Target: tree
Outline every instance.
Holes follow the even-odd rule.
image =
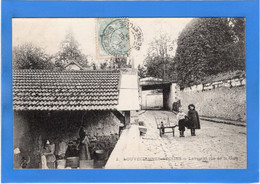
[[[232,66],[233,70],[245,70],[246,68],[246,59],[245,34],[245,19],[243,18],[230,18],[230,24],[232,25],[232,29],[234,38],[234,42],[230,48],[230,52],[231,51],[229,56],[230,58],[234,58],[233,60],[233,64]]]
[[[165,35],[160,35],[159,38],[155,38],[153,42],[150,43],[150,46],[148,50],[148,54],[145,60],[145,65],[147,68],[147,76],[150,76],[163,79],[166,80],[172,79],[175,69],[175,65],[173,62],[174,40],[171,39],[169,35],[163,34]]]
[[[100,64],[100,68],[104,70],[106,69],[110,69],[110,70],[114,69],[123,68],[131,68],[131,66],[132,66],[130,61],[127,61],[127,57],[118,56],[114,56],[116,57],[113,57]]]
[[[127,61],[127,57],[115,56],[117,57],[112,58],[112,62],[114,63],[115,68],[131,68],[131,64],[130,61]]]
[[[52,57],[46,54],[42,48],[38,47],[35,46],[30,43],[27,43],[22,45],[14,47],[13,50],[12,54],[13,60],[13,69],[53,69],[54,67],[54,63],[51,62]]]
[[[74,38],[72,33],[68,33],[66,36],[65,40],[61,42],[61,45],[60,50],[57,55],[56,64],[57,66],[62,67],[63,67],[73,61],[77,62],[78,63],[83,67],[87,67],[88,63],[87,56],[83,54],[79,48],[79,44]]]
[[[107,69],[108,64],[106,63],[108,62],[105,62],[100,64],[100,68],[103,70]]]
[[[145,78],[146,76],[146,69],[143,65],[142,68],[140,64],[138,66],[138,76],[141,78]]]
[[[197,83],[201,83],[208,76],[217,74],[223,72],[239,70],[245,70],[245,49],[244,18],[197,18],[199,19],[194,19],[187,25],[178,38],[176,54],[174,60],[177,64],[178,78],[178,83],[182,85],[187,86]]]

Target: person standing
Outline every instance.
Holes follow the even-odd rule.
[[[179,111],[177,115],[178,126],[179,128],[180,133],[180,137],[184,137],[184,133],[186,124],[185,116],[187,115],[181,110],[183,109],[179,109]]]
[[[46,169],[46,165],[47,163],[47,168],[52,169],[56,168],[55,161],[56,161],[56,157],[54,153],[55,151],[55,146],[54,142],[50,142],[48,139],[45,143],[45,145],[43,151],[42,156],[45,156],[45,158],[42,157],[42,158],[43,163],[42,168]]]
[[[195,131],[195,129],[200,129],[200,122],[198,113],[195,109],[195,105],[191,104],[188,107],[189,111],[188,112],[188,116],[190,123],[188,128],[191,129],[191,136],[196,136]]]
[[[89,146],[90,143],[88,138],[84,127],[81,127],[79,131],[79,138],[80,142],[79,147],[79,160],[89,160],[91,159],[90,155]]]

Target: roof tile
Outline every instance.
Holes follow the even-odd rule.
[[[120,76],[120,71],[60,71],[38,70],[13,70],[13,109],[16,110],[115,110],[117,106],[118,102],[119,88],[118,88]]]

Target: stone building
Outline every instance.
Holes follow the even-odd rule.
[[[48,140],[53,143],[57,143],[61,141],[68,143],[78,138],[78,130],[82,125],[87,130],[88,136],[91,142],[91,149],[92,153],[96,149],[104,149],[109,155],[113,149],[119,137],[119,127],[126,126],[130,121],[130,111],[140,109],[138,98],[138,80],[136,71],[121,70],[109,71],[84,71],[86,70],[72,71],[68,70],[62,71],[32,70],[13,70],[13,143],[14,149],[19,148],[22,152],[27,153],[30,157],[30,162],[27,168],[40,168],[39,152],[42,140]]]

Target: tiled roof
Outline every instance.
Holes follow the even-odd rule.
[[[120,71],[59,71],[37,70],[13,70],[13,109],[16,110],[115,110],[118,103],[119,87],[118,89],[120,75]]]

